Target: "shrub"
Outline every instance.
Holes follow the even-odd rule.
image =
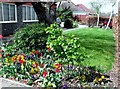
[[[47,35],[45,31],[46,26],[44,24],[40,24],[36,23],[31,25],[27,25],[24,27],[19,29],[19,31],[18,29],[14,35],[14,39],[13,37],[14,42],[14,46],[18,49],[24,49],[32,51],[30,50],[35,49],[44,49],[46,46],[47,39]]]
[[[84,60],[85,56],[85,54],[83,52],[84,48],[80,46],[80,42],[79,44],[78,40],[80,38],[76,38],[75,36],[64,36],[62,33],[61,29],[59,28],[56,29],[55,26],[57,25],[51,25],[51,27],[48,27],[46,30],[47,33],[49,34],[48,37],[47,45],[50,46],[51,50],[55,53],[55,56],[57,56],[59,60],[58,61],[63,63],[63,58],[64,60],[65,58],[64,63],[68,63],[71,62],[72,64],[77,63],[79,63]]]
[[[72,28],[73,25],[72,20],[68,19],[66,21],[65,19],[64,27],[67,28]]]

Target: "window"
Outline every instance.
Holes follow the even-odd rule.
[[[22,9],[23,15],[23,22],[29,22],[34,21],[38,21],[37,16],[32,6],[28,5],[24,5]]]
[[[16,5],[12,4],[4,3],[0,3],[0,23],[14,22],[17,22],[17,18],[16,15],[17,17],[16,13],[17,15],[16,10]]]

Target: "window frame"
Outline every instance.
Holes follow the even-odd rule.
[[[32,9],[30,9],[31,16],[31,20],[26,20],[24,20],[23,18],[23,22],[37,22],[40,21],[36,19],[37,20],[32,20],[32,16],[33,12],[32,14]],[[21,5],[25,7],[26,11],[27,12],[28,11],[27,7],[33,8],[33,6],[29,5]],[[28,18],[28,16],[26,12],[26,19]],[[37,17],[35,14],[35,18]],[[23,12],[22,15],[23,17]],[[22,9],[23,9],[23,8],[22,7]]]
[[[0,23],[17,23],[17,6],[15,4],[11,3],[0,3],[2,8],[2,17],[3,21],[0,21]],[[10,5],[14,5],[15,9],[15,20],[13,21],[4,21],[4,13],[3,4],[8,4],[9,5],[9,9],[8,13],[9,13],[9,19],[11,14],[10,13],[11,12],[10,9]]]

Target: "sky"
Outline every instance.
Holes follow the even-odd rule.
[[[75,4],[82,4],[89,8],[91,8],[90,2],[96,1],[98,0],[70,0]],[[112,8],[111,9],[112,4],[108,3],[107,5],[103,5],[101,9],[101,12],[106,13],[110,12]],[[117,13],[118,7],[117,3],[116,6],[114,8],[115,13]],[[120,0],[117,0],[119,1],[120,1]]]

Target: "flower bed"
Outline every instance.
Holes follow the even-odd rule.
[[[108,75],[104,74],[99,71],[94,67],[85,67],[81,65],[81,61],[83,61],[87,56],[84,52],[85,48],[82,48],[79,43],[77,38],[74,36],[67,37],[62,34],[62,30],[55,25],[57,24],[54,24],[47,28],[45,30],[41,28],[36,28],[40,25],[39,24],[30,26],[28,26],[19,31],[15,35],[14,40],[15,38],[14,45],[10,46],[5,45],[5,46],[1,47],[0,54],[0,76],[7,79],[11,79],[30,86],[35,87],[58,87],[62,88],[71,87],[87,87],[96,86],[101,85],[99,86],[104,86],[109,82],[111,82]],[[41,31],[35,32],[35,28],[40,30]],[[40,36],[40,40],[35,38]],[[42,33],[43,34],[45,35],[43,37]],[[29,47],[26,46],[30,45],[29,46]]]
[[[45,54],[44,52],[40,52],[40,50],[33,51],[27,54],[21,53],[12,54],[12,55],[8,53],[6,54],[1,55],[2,65],[1,71],[2,77],[10,79],[21,82],[22,83],[32,86],[51,87],[70,87],[75,86],[79,87],[84,86],[88,86],[90,83],[98,85],[104,85],[108,82],[111,80],[109,80],[105,79],[110,77],[109,76],[102,74],[95,70],[94,69],[93,67],[86,68],[86,67],[77,66],[70,64],[62,64],[55,62],[55,59],[53,58],[56,58],[54,54],[51,57],[51,50],[48,46],[47,48],[49,49],[45,50]]]

